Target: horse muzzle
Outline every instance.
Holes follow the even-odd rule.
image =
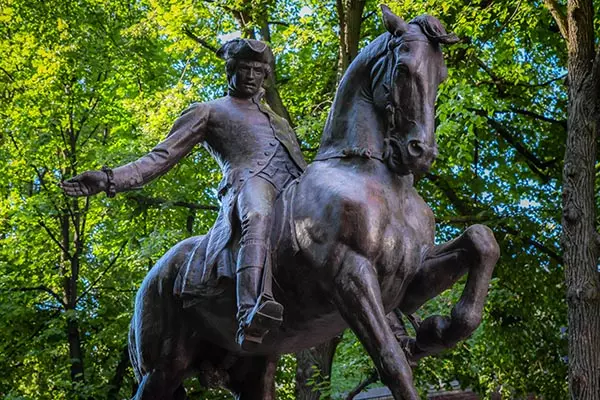
[[[408,169],[414,174],[421,175],[429,171],[438,154],[437,146],[435,144],[431,146],[420,140],[412,139],[414,140],[408,140],[403,147],[403,156],[402,154],[403,161]]]
[[[386,141],[386,145],[385,158],[389,168],[396,173],[400,175],[407,175],[411,173],[418,175],[423,175],[429,171],[433,162],[439,153],[435,144],[432,146],[428,145],[422,141],[413,139],[405,141],[392,138]]]

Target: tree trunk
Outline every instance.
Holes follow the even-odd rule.
[[[62,261],[63,287],[63,301],[65,305],[66,319],[66,331],[69,348],[70,370],[71,380],[74,382],[84,381],[83,355],[77,318],[75,314],[75,309],[77,297],[77,282],[79,271],[79,257],[77,250],[74,251],[72,256],[68,251],[71,243],[70,238],[70,232],[71,224],[69,211],[64,209],[60,218],[62,239],[62,253],[61,257]],[[75,248],[80,247],[75,242]]]
[[[367,0],[336,0],[336,6],[338,15],[340,31],[339,39],[340,43],[339,48],[338,81],[358,53],[363,11]]]
[[[569,352],[569,387],[572,400],[598,400],[600,396],[600,279],[597,265],[599,252],[595,220],[595,180],[596,142],[598,135],[598,117],[600,110],[599,60],[594,51],[593,0],[569,0],[566,21],[568,36],[567,40],[569,52],[568,71],[569,93],[567,142],[565,152],[563,178],[563,191],[562,242],[564,253],[567,292]]]
[[[113,376],[109,384],[109,390],[107,396],[107,400],[117,400],[119,392],[122,386],[123,380],[126,374],[128,367],[130,363],[128,346],[126,344],[122,350],[120,359]]]

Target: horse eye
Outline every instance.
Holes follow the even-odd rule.
[[[409,72],[409,68],[406,64],[402,63],[398,63],[396,67],[398,72],[398,73],[402,74],[406,74]]]

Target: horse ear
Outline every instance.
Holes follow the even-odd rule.
[[[386,28],[391,34],[395,36],[399,36],[404,33],[408,31],[408,24],[404,20],[393,13],[387,5],[381,4],[382,15],[384,24]]]

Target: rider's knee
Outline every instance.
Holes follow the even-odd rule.
[[[262,231],[264,227],[264,229],[268,228],[271,220],[271,212],[266,210],[251,210],[242,215],[241,217],[242,235],[245,236],[256,230]]]

